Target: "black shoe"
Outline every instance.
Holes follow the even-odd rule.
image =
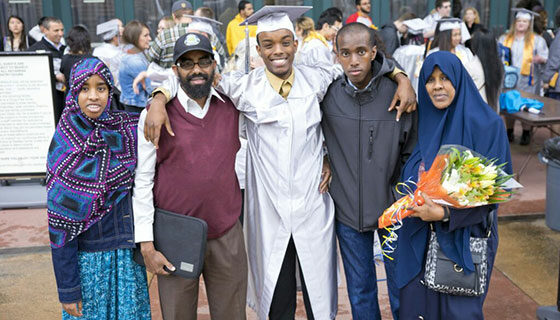
[[[529,145],[529,144],[531,140],[531,131],[529,130],[523,130],[523,132],[520,141],[520,145]]]
[[[513,129],[507,129],[507,134],[509,142],[513,142],[514,138]]]

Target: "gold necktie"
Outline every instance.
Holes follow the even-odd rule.
[[[283,81],[281,86],[280,89],[279,93],[285,100],[289,94],[289,93],[291,89],[291,84],[287,81]]]

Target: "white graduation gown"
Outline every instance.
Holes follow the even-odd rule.
[[[321,40],[317,39],[313,39],[307,42],[302,42],[298,51],[296,55],[296,64],[306,65],[308,66],[317,64],[322,63],[328,66],[334,64],[333,57],[330,50],[328,46],[324,44]]]
[[[249,263],[248,304],[256,311],[259,319],[266,319],[268,314],[277,280],[290,237],[293,238],[314,314],[316,319],[334,319],[337,308],[337,270],[334,222],[334,206],[329,193],[322,194],[318,192],[323,160],[320,102],[336,73],[303,66],[294,66],[295,76],[293,86],[287,99],[283,99],[270,85],[263,68],[256,69],[248,75],[238,73],[223,77],[219,88],[232,99],[237,108],[245,114],[248,145],[246,176],[246,214],[244,222],[246,245]]]

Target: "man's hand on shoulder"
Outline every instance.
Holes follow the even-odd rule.
[[[398,86],[388,111],[397,110],[396,121],[399,121],[401,116],[403,112],[411,113],[417,109],[416,100],[416,94],[407,76],[403,73],[399,73],[394,77],[394,81],[397,82]]]
[[[165,107],[167,100],[164,94],[160,92],[156,93],[151,102],[146,117],[144,124],[144,135],[146,140],[152,142],[157,149],[158,147],[162,125],[164,125],[167,131],[171,136],[175,136],[170,123]]]

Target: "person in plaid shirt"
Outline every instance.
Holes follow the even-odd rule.
[[[187,1],[182,0],[178,1],[175,1],[172,6],[172,14],[175,25],[173,28],[167,29],[158,34],[147,52],[147,57],[150,62],[154,62],[164,68],[170,68],[173,64],[173,52],[175,43],[178,38],[186,33],[186,29],[191,20],[183,15],[193,15],[193,9],[191,3]]]
[[[173,64],[173,51],[175,43],[182,35],[186,34],[188,25],[191,21],[191,18],[183,16],[193,14],[192,4],[187,1],[181,0],[179,1],[175,1],[172,6],[172,13],[175,24],[173,28],[167,29],[158,34],[147,52],[148,61],[156,63],[163,68],[170,68]],[[220,63],[222,66],[227,56],[224,47],[219,41],[216,36],[210,35],[210,38],[213,49],[217,52],[220,57]]]

